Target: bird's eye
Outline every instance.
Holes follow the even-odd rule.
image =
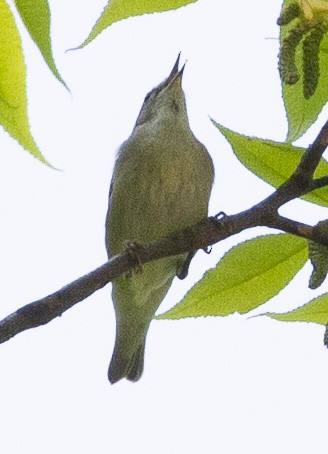
[[[149,92],[146,96],[144,100],[144,102],[147,102],[148,101],[150,97],[152,92]]]

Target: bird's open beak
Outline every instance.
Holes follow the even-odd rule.
[[[180,53],[179,54],[171,72],[167,79],[165,84],[166,86],[171,85],[172,82],[173,84],[173,81],[178,79],[180,82],[181,83],[182,78],[185,66],[185,63],[182,67],[180,71],[179,69]]]
[[[177,59],[169,76],[168,75],[168,79],[170,79],[176,75],[179,71],[179,65],[180,57],[181,53],[179,53]]]

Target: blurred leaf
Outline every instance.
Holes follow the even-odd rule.
[[[265,315],[277,320],[282,321],[290,321],[288,322],[297,321],[309,322],[316,323],[326,325],[328,321],[328,295],[327,293],[316,298],[302,306],[294,310],[284,313],[272,313],[268,312],[260,315]]]
[[[323,107],[326,103],[328,99],[328,34],[326,34],[321,43],[319,54],[319,61],[320,73],[318,86],[313,96],[306,100],[303,95],[303,81],[302,58],[302,49],[303,39],[296,49],[295,61],[300,77],[299,81],[294,85],[287,85],[282,82],[282,92],[288,123],[288,130],[287,141],[292,142],[304,134],[317,118]],[[289,24],[280,28],[280,42],[295,25],[296,20]],[[284,8],[296,0],[285,0],[282,7]]]
[[[204,276],[186,295],[183,300],[171,309],[157,317],[161,319],[177,319],[185,317],[208,316],[224,316],[235,312],[246,313],[264,303],[283,289],[303,266],[307,259],[307,240],[287,234],[278,234],[262,236],[249,240],[234,247],[224,255],[216,267],[206,272]]]
[[[20,37],[12,14],[5,0],[0,0],[1,33],[0,34],[0,124],[7,130],[9,134],[19,142],[22,146],[43,163],[49,164],[38,149],[30,132],[28,121],[27,112],[26,79],[26,70],[21,45]]]
[[[51,71],[60,82],[67,88],[67,86],[57,70],[52,53],[50,33],[50,10],[47,0],[14,0],[15,4],[20,15],[31,37],[38,47]]]
[[[147,0],[140,1],[110,0],[94,26],[89,36],[78,48],[81,48],[85,46],[89,43],[106,28],[116,22],[132,16],[142,15],[147,13],[162,12],[179,8],[188,4],[196,2],[197,0]]]
[[[228,129],[213,121],[214,124],[221,132],[229,142],[236,156],[243,165],[257,176],[276,188],[283,184],[290,176],[293,172],[298,164],[305,150],[304,148],[296,147],[286,143],[281,143],[242,135]],[[301,198],[310,202],[327,207],[328,205],[328,187],[324,187],[311,192],[312,193],[302,196]],[[315,177],[319,177],[328,175],[328,162],[322,158],[315,172]]]

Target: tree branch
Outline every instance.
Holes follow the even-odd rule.
[[[249,228],[260,226],[264,226],[280,230],[328,245],[328,234],[321,233],[314,227],[280,216],[278,210],[282,205],[311,191],[322,187],[328,184],[328,176],[313,179],[313,175],[322,155],[328,144],[328,121],[318,135],[313,144],[308,147],[296,169],[289,179],[267,198],[244,212],[219,219],[213,218],[205,219],[196,225],[174,233],[157,241],[143,246],[138,253],[138,260],[141,264],[166,257],[203,249]],[[131,270],[134,266],[128,251],[124,251],[93,271],[65,286],[51,295],[26,305],[4,319],[0,323],[0,343],[5,342],[17,334],[24,331],[47,323],[109,283],[115,278]]]
[[[324,176],[324,177],[317,178],[311,181],[310,186],[310,190],[309,192],[313,191],[311,190],[319,189],[323,187],[328,185],[328,176]]]
[[[314,173],[328,144],[328,120],[319,133],[313,144],[308,147],[303,156],[293,175],[300,175],[304,178],[306,178],[309,182],[313,179]]]

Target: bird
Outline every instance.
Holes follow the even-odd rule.
[[[190,128],[182,82],[185,63],[179,71],[180,53],[168,77],[146,95],[131,135],[119,148],[116,158],[110,187],[108,209],[106,219],[106,247],[109,259],[124,251],[128,243],[143,244],[157,240],[174,232],[194,225],[208,215],[208,206],[214,178],[214,168],[212,159],[204,145],[196,138]],[[134,272],[114,279],[112,285],[112,298],[115,310],[116,322],[116,340],[108,372],[108,380],[113,384],[124,378],[134,382],[138,381],[143,373],[146,336],[151,322],[157,310],[167,293],[175,276],[184,278],[191,259],[195,252],[164,258],[144,264],[140,272]]]

